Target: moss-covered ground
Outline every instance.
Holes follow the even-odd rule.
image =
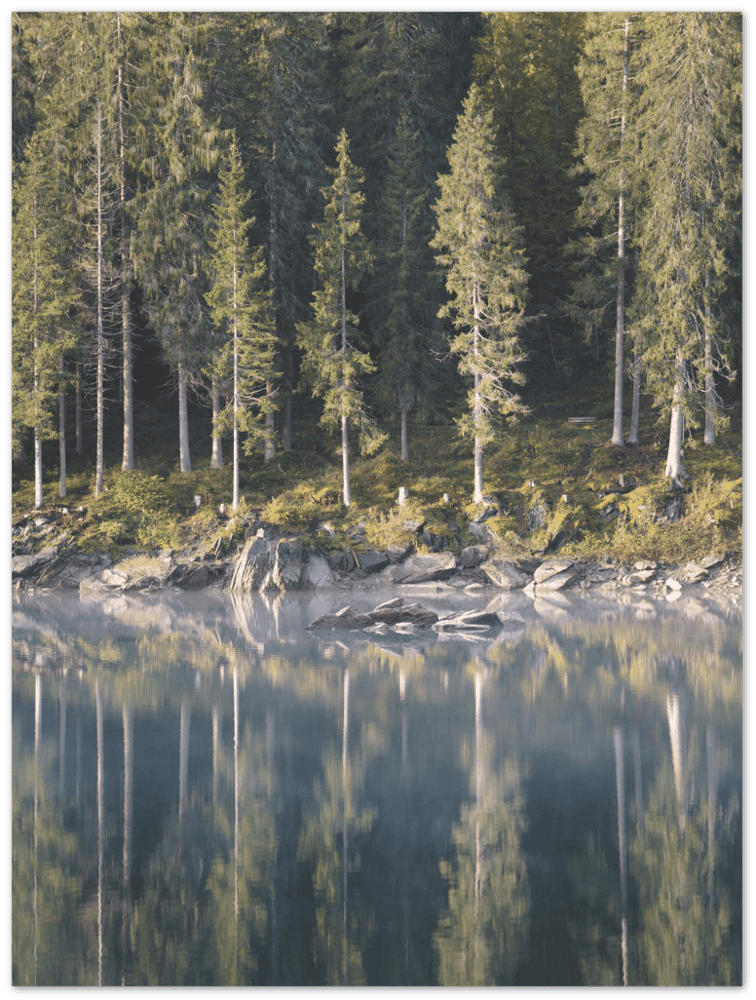
[[[168,412],[143,416],[139,429],[137,470],[122,473],[115,441],[105,476],[105,493],[94,497],[92,467],[72,459],[66,499],[59,499],[57,469],[51,468],[45,478],[46,511],[56,510],[59,524],[83,551],[104,551],[116,558],[241,540],[251,525],[262,522],[296,534],[327,550],[352,545],[382,547],[414,544],[417,549],[458,549],[479,539],[469,523],[485,509],[472,504],[472,455],[450,426],[413,425],[408,464],[398,460],[395,432],[373,457],[352,456],[352,505],[347,509],[342,504],[340,459],[336,439],[327,437],[315,419],[299,421],[294,449],[264,464],[260,456],[243,456],[241,471],[242,506],[233,517],[230,510],[232,480],[229,460],[221,470],[209,469],[209,434],[193,441],[194,471],[185,475],[178,472],[176,438]],[[501,555],[518,556],[556,552],[573,557],[651,558],[676,562],[720,550],[738,556],[742,543],[742,429],[736,415],[716,446],[702,446],[700,431],[686,439],[684,459],[690,478],[681,492],[665,480],[666,424],[646,413],[639,444],[611,447],[611,406],[575,392],[568,402],[533,408],[530,416],[505,428],[484,457],[484,489],[496,512],[484,525]],[[14,467],[13,522],[33,512],[32,467]],[[400,508],[396,503],[400,486],[409,489],[409,502]],[[596,418],[588,424],[569,423],[572,416]],[[55,442],[45,447],[54,456]]]

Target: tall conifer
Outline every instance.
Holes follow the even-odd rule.
[[[374,371],[374,365],[367,352],[359,349],[358,316],[348,307],[348,296],[356,287],[371,258],[360,224],[364,198],[361,191],[362,173],[350,162],[348,135],[342,129],[336,145],[336,166],[331,169],[333,183],[322,191],[326,202],[323,221],[315,224],[315,233],[312,238],[317,284],[312,301],[313,319],[299,326],[299,340],[303,353],[303,372],[315,394],[324,400],[323,422],[327,425],[339,422],[341,426],[343,485],[343,504],[348,507],[351,503],[349,428],[350,420],[361,419],[363,431],[368,431],[359,381],[361,375]]]
[[[451,342],[451,350],[459,359],[459,372],[473,379],[468,398],[470,412],[460,421],[461,434],[472,439],[474,454],[474,503],[483,502],[483,453],[485,445],[494,439],[495,414],[509,414],[524,410],[519,397],[506,383],[520,384],[525,380],[519,367],[525,356],[518,337],[523,326],[528,281],[520,231],[516,225],[510,204],[502,191],[498,157],[495,150],[491,110],[486,109],[479,88],[473,84],[458,123],[448,155],[450,172],[439,177],[440,197],[435,206],[438,223],[432,243],[440,252],[436,258],[444,270],[449,299],[440,314],[450,316],[456,333]]]
[[[742,25],[740,15],[724,12],[644,13],[643,18],[644,40],[639,78],[643,87],[639,126],[646,197],[637,235],[640,255],[638,293],[643,303],[637,323],[645,345],[644,364],[657,404],[670,411],[670,429],[665,474],[675,481],[686,475],[682,454],[684,422],[693,423],[703,408],[709,413],[712,433],[718,408],[714,386],[714,374],[731,375],[728,355],[730,343],[724,300],[730,266],[739,253],[739,207],[741,194],[740,113],[742,94]]]
[[[232,506],[235,511],[239,504],[240,429],[247,432],[247,451],[267,440],[268,432],[265,417],[273,402],[268,389],[274,377],[275,324],[265,280],[265,262],[261,248],[250,249],[248,233],[255,220],[248,213],[249,196],[244,189],[243,169],[237,144],[233,138],[226,161],[220,171],[219,193],[214,212],[213,231],[210,243],[213,252],[208,265],[211,277],[211,287],[207,295],[214,324],[226,338],[226,347],[212,361],[218,378],[230,383],[231,405],[218,418],[221,426],[230,425],[233,442],[233,489]]]

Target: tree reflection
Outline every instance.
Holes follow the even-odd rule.
[[[460,818],[453,831],[454,857],[451,863],[441,862],[441,870],[449,885],[448,912],[441,918],[435,938],[439,961],[439,984],[446,986],[475,986],[513,984],[528,936],[529,896],[524,855],[521,840],[525,827],[521,768],[514,759],[504,759],[498,766],[494,757],[494,742],[485,729],[482,712],[483,675],[476,671],[474,681],[475,689],[474,744],[471,765],[470,787],[473,799],[462,806]]]

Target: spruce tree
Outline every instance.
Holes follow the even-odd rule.
[[[230,425],[233,442],[233,486],[232,506],[235,511],[239,504],[240,429],[247,432],[246,452],[267,440],[266,415],[273,402],[268,389],[274,377],[275,327],[269,295],[265,286],[265,262],[261,248],[250,249],[249,232],[255,219],[248,215],[249,196],[244,189],[243,167],[237,144],[233,137],[227,158],[220,170],[219,192],[214,212],[210,245],[212,252],[208,265],[212,283],[207,298],[214,325],[227,342],[225,347],[212,361],[217,378],[230,383],[231,405],[218,415],[220,426]]]
[[[203,266],[207,250],[211,172],[215,157],[216,131],[203,106],[203,44],[200,18],[189,13],[154,14],[151,22],[154,76],[153,88],[142,93],[138,110],[146,148],[142,157],[140,189],[129,206],[136,219],[132,243],[135,277],[143,289],[147,315],[163,349],[164,356],[176,377],[179,412],[179,464],[182,472],[191,472],[188,414],[189,388],[200,386],[210,320],[205,302],[206,278]]]
[[[682,452],[684,423],[693,424],[702,409],[709,412],[711,430],[720,417],[714,386],[715,375],[732,376],[728,355],[731,341],[724,301],[732,262],[739,257],[741,179],[742,25],[740,15],[721,12],[644,13],[640,76],[643,92],[639,116],[645,200],[638,228],[640,317],[636,324],[645,345],[644,367],[657,404],[670,412],[670,428],[665,475],[677,481],[686,476]]]
[[[564,331],[552,326],[553,317],[569,292],[569,259],[566,250],[573,236],[575,212],[579,202],[579,185],[573,171],[576,127],[584,115],[576,68],[584,37],[585,12],[577,11],[501,11],[483,15],[484,29],[478,43],[473,80],[482,88],[491,105],[498,153],[507,166],[507,188],[518,223],[522,228],[528,252],[530,276],[529,292],[530,312],[540,314],[533,324],[531,342],[547,349],[535,353],[533,368],[551,358],[557,366],[568,372],[575,366],[574,345]]]
[[[520,398],[506,383],[520,384],[525,380],[519,368],[525,357],[518,337],[524,325],[527,279],[521,234],[502,188],[491,111],[486,108],[479,88],[474,84],[462,110],[448,155],[449,173],[439,176],[440,197],[435,206],[438,227],[431,244],[440,251],[436,259],[443,268],[449,300],[439,315],[450,316],[456,333],[451,342],[451,352],[459,358],[459,371],[473,380],[468,396],[469,412],[460,422],[461,433],[473,441],[474,461],[474,503],[483,502],[483,453],[485,445],[494,439],[496,414],[512,414],[524,411]]]
[[[628,13],[604,12],[588,15],[586,42],[578,67],[585,115],[578,128],[578,154],[586,176],[577,217],[578,224],[587,232],[580,243],[580,276],[573,291],[576,314],[582,314],[587,329],[594,335],[612,320],[614,327],[614,403],[612,442],[616,447],[624,444],[625,317],[628,268],[627,244],[631,229],[633,196],[638,197],[637,185],[633,185],[636,151],[634,136],[636,90],[631,59],[637,46],[637,18]],[[614,311],[606,305],[613,300]]]
[[[349,423],[359,419],[371,445],[371,427],[364,410],[359,376],[372,372],[375,367],[368,353],[359,349],[358,318],[348,306],[348,296],[356,287],[371,258],[359,223],[365,198],[360,189],[363,181],[362,173],[350,162],[347,132],[342,129],[336,145],[336,166],[331,169],[333,183],[322,191],[325,200],[324,221],[315,224],[312,240],[317,285],[312,298],[313,319],[299,326],[299,342],[303,352],[303,373],[316,395],[324,400],[323,422],[326,426],[341,422],[343,484],[343,504],[351,505]]]
[[[57,437],[53,408],[59,399],[64,356],[76,345],[71,320],[77,297],[74,280],[75,274],[67,253],[70,243],[65,200],[57,183],[57,173],[40,136],[34,136],[28,146],[13,186],[12,264],[12,379],[14,444],[20,445],[25,431],[31,430],[33,438],[35,481],[35,510],[43,506],[43,480],[42,441]]]
[[[370,285],[374,338],[379,351],[378,374],[380,394],[399,415],[401,461],[409,461],[408,414],[418,400],[429,397],[434,386],[438,385],[439,367],[432,349],[436,342],[434,326],[441,290],[429,245],[433,221],[430,209],[430,185],[424,184],[419,137],[407,110],[398,119],[388,159],[388,171],[378,215],[382,224],[382,235],[375,243],[376,261]]]

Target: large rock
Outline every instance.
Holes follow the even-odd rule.
[[[325,615],[309,624],[307,628],[311,630],[332,630],[336,629],[351,630],[361,630],[374,625],[373,620],[366,614],[357,611],[348,606],[331,615]]]
[[[273,564],[260,585],[260,590],[264,591],[276,589],[283,592],[301,588],[303,580],[303,559],[304,555],[302,539],[296,537],[280,538],[275,544]]]
[[[543,584],[550,578],[563,573],[571,569],[574,564],[569,560],[559,559],[561,560],[548,560],[542,563],[534,572],[534,580],[536,584]]]
[[[273,560],[273,547],[271,541],[266,537],[261,529],[256,536],[248,540],[235,565],[230,584],[230,590],[251,591],[258,590],[263,581],[271,568]]]
[[[357,565],[364,573],[369,574],[376,573],[385,568],[389,565],[391,561],[387,553],[374,550],[369,550],[365,551],[355,551],[354,554]]]
[[[454,555],[449,553],[430,554],[411,557],[401,564],[391,566],[384,570],[381,576],[382,581],[388,584],[415,584],[444,579],[451,575],[456,567],[456,560]]]
[[[427,627],[433,625],[438,619],[438,615],[419,604],[405,605],[402,598],[394,598],[379,605],[367,614],[374,624],[382,624],[393,627],[399,624],[411,624],[416,627]]]
[[[479,566],[482,571],[495,586],[505,590],[516,590],[524,588],[528,582],[528,576],[521,572],[515,564],[506,560],[490,560]]]
[[[484,545],[474,545],[466,547],[462,550],[457,558],[457,561],[460,568],[468,569],[477,567],[487,559],[488,553],[488,547]]]
[[[38,570],[53,560],[57,554],[57,546],[48,546],[37,553],[32,555],[20,555],[12,557],[12,577],[17,578],[22,577],[27,578],[32,576]]]
[[[334,577],[328,562],[325,556],[319,553],[312,552],[307,555],[305,563],[304,574],[304,583],[305,587],[317,589],[327,588],[332,586],[334,581]]]
[[[560,572],[555,573],[540,582],[536,584],[537,592],[541,593],[544,591],[557,591],[573,583],[577,579],[577,575],[570,567]]]

